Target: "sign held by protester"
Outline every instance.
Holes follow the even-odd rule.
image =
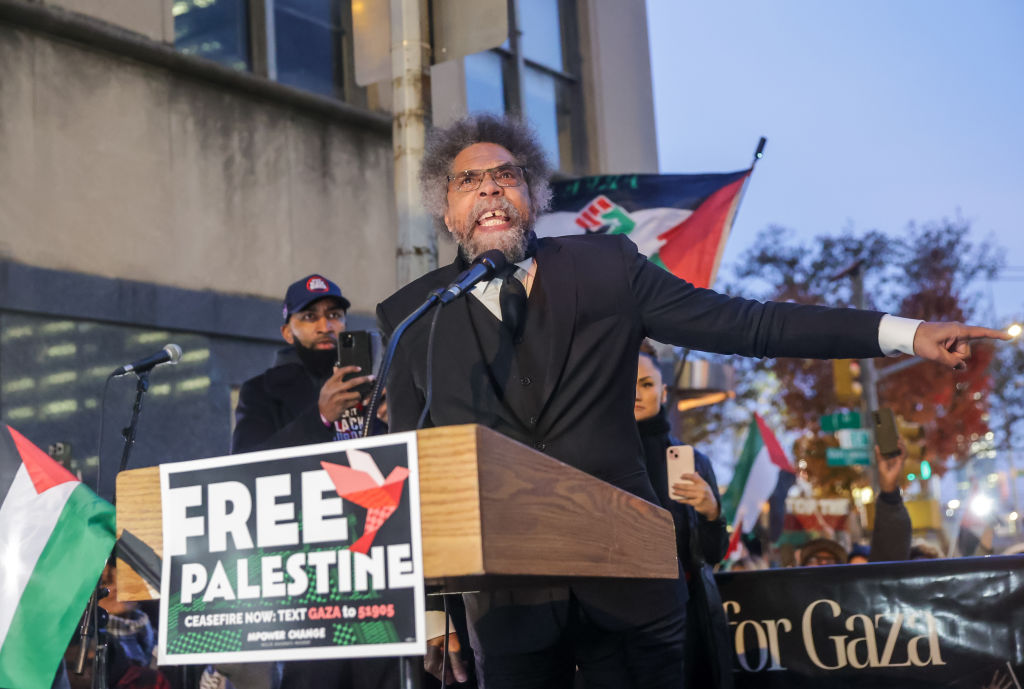
[[[424,654],[423,583],[415,433],[407,433],[160,465],[163,520],[163,563],[159,663],[172,664],[419,655]]]

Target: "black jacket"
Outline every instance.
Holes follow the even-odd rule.
[[[670,427],[663,407],[656,416],[637,423],[644,449],[647,470],[660,504],[672,514],[675,527],[678,557],[687,573],[692,576],[704,562],[714,566],[724,557],[728,544],[728,536],[724,517],[720,514],[719,519],[709,520],[697,513],[694,508],[671,499],[666,466],[666,451],[669,446],[681,444],[669,436]],[[694,450],[695,470],[710,486],[716,501],[720,506],[721,502],[717,481],[710,459],[702,453]],[[691,539],[695,533],[696,537],[695,545],[698,550],[691,551]],[[700,562],[693,556],[697,551],[700,556]]]
[[[426,425],[482,424],[656,504],[633,413],[638,350],[643,337],[701,350],[755,356],[843,357],[858,358],[881,356],[877,336],[880,313],[781,303],[759,303],[697,288],[647,261],[627,237],[599,235],[539,239],[535,259],[539,268],[527,308],[526,345],[543,351],[532,363],[536,370],[524,371],[505,341],[496,344],[479,326],[480,307],[471,296],[446,305],[437,320],[433,361],[433,399]],[[427,365],[426,356],[432,313],[410,326],[398,348],[387,384],[391,426],[394,431],[414,430],[425,401]],[[640,621],[665,612],[660,585],[625,587],[594,581],[572,586],[578,598]],[[435,289],[449,285],[466,265],[459,260],[411,282],[377,307],[378,320],[385,337]]]
[[[729,544],[724,516],[709,521],[690,506],[670,499],[666,462],[667,447],[681,444],[669,435],[670,429],[663,407],[656,416],[638,423],[653,486],[663,505],[672,514],[675,525],[678,557],[686,574],[686,584],[680,586],[681,592],[686,598],[686,627],[684,668],[687,679],[684,686],[712,689],[732,689],[732,644],[727,620],[711,567],[724,557]],[[698,451],[694,451],[695,470],[710,485],[717,504],[721,504],[717,481],[709,457]]]
[[[910,517],[899,490],[879,493],[875,505],[875,514],[869,556],[869,562],[902,561],[909,559],[912,536],[912,525]]]
[[[317,406],[320,388],[324,381],[315,379],[300,361],[293,348],[289,346],[278,351],[273,367],[244,383],[240,390],[236,414],[236,425],[232,437],[231,452],[236,453],[296,446],[330,441],[335,438],[334,430],[323,423]]]
[[[470,314],[472,296],[445,306],[435,329],[433,401],[427,425],[482,424],[655,503],[633,414],[637,354],[643,337],[700,350],[760,357],[880,357],[877,333],[881,313],[739,299],[697,288],[647,261],[627,237],[599,235],[539,239],[536,256],[538,272],[530,305],[541,282],[548,301],[543,314],[546,355],[533,376],[521,376],[511,364],[515,354],[503,349],[489,351]],[[393,431],[413,430],[425,400],[426,352],[431,315],[410,326],[399,346],[388,383],[389,409]],[[378,319],[385,337],[435,289],[452,283],[464,264],[458,261],[417,279],[377,306]],[[515,408],[507,402],[507,391],[525,377],[536,382],[536,403],[529,408]],[[529,306],[527,327],[536,310]]]

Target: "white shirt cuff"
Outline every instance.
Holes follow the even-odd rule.
[[[924,321],[914,319],[910,319],[884,314],[879,324],[878,337],[879,347],[885,356],[896,356],[900,354],[914,355],[913,343],[917,328]]]
[[[425,613],[425,636],[427,640],[439,637],[444,636],[446,617],[443,610],[427,610]],[[449,620],[449,630],[452,632],[456,631],[454,626]]]

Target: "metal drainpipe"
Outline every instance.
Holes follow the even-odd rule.
[[[431,221],[423,209],[419,194],[418,171],[423,156],[427,114],[429,107],[429,92],[425,85],[425,70],[429,67],[430,49],[426,19],[426,4],[424,0],[391,0],[390,7],[392,27],[392,53],[394,185],[397,222],[396,264],[398,285],[402,286],[419,276],[437,267],[436,239]]]

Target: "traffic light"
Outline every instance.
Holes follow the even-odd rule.
[[[859,363],[852,359],[835,359],[833,363],[833,378],[835,395],[840,403],[847,406],[854,406],[860,403],[862,392],[862,385],[859,379],[861,372]]]
[[[923,426],[919,423],[906,421],[901,417],[897,417],[897,426],[898,432],[906,447],[908,459],[918,461],[923,461],[925,450],[925,434]],[[922,464],[920,475],[924,478],[930,477],[931,473],[930,463],[926,469]],[[928,476],[923,476],[926,472]]]
[[[908,458],[904,464],[904,471],[907,481],[913,481],[920,477],[924,479],[921,463],[915,460]]]

